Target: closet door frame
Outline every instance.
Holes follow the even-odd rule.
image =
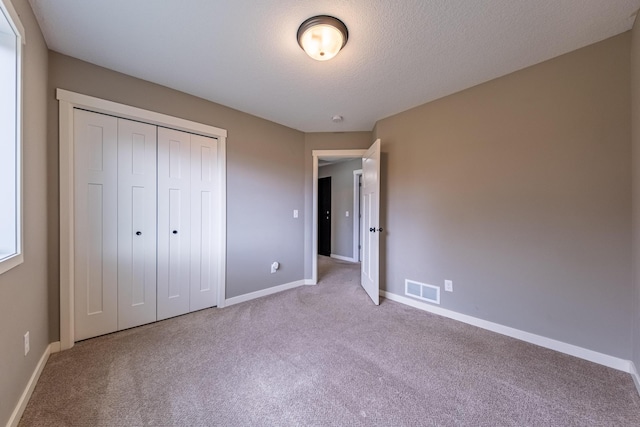
[[[219,257],[217,261],[220,268],[218,272],[218,307],[224,307],[226,280],[226,143],[227,131],[223,129],[102,99],[57,88],[56,97],[59,102],[59,156],[60,208],[60,343],[61,350],[69,349],[75,344],[74,327],[74,220],[74,142],[73,138],[74,122],[73,110],[76,108],[169,128],[204,136],[217,138],[219,146],[219,152],[217,168],[219,186],[217,210],[219,210],[218,221],[213,232],[220,237],[217,243]]]

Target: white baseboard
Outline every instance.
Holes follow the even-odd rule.
[[[317,281],[315,281],[311,279],[305,279],[304,282],[305,285],[317,285]]]
[[[353,258],[335,254],[330,254],[330,257],[338,260],[350,262],[359,262]]]
[[[251,300],[265,296],[280,292],[302,286],[306,284],[306,280],[300,280],[276,286],[262,290],[242,295],[230,298],[225,300],[225,307]]]
[[[418,309],[449,318],[481,328],[537,345],[602,365],[618,370],[631,373],[631,361],[608,355],[556,340],[474,317],[431,305],[399,295],[380,290],[380,295],[387,299],[401,303]]]
[[[47,346],[28,382],[26,387],[21,396],[14,410],[7,423],[7,427],[16,427],[18,424],[22,416],[44,367],[50,355],[60,351],[60,342],[54,342]]]
[[[634,381],[634,383],[639,394],[640,394],[640,375],[633,361],[630,361],[630,372]]]

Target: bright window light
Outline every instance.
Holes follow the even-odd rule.
[[[21,195],[21,75],[20,59],[22,38],[16,20],[11,17],[16,15],[8,1],[2,0],[0,4],[0,274],[22,262]]]

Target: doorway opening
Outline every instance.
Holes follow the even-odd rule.
[[[380,153],[381,143],[378,138],[368,150],[312,150],[312,202],[313,206],[312,213],[311,272],[311,279],[309,284],[318,284],[318,190],[319,164],[320,160],[336,160],[350,158],[359,158],[362,162],[362,181],[361,193],[359,197],[361,204],[359,208],[361,218],[359,228],[362,241],[361,245],[360,284],[374,303],[378,306],[380,289],[379,272],[379,237],[383,229],[379,223],[380,195]]]
[[[342,261],[357,263],[360,261],[359,226],[360,207],[358,174],[361,174],[362,162],[361,157],[325,160],[319,159],[318,174],[318,254]]]
[[[313,205],[312,264],[312,284],[318,284],[318,259],[321,238],[319,232],[323,232],[320,225],[322,221],[326,222],[328,216],[330,221],[339,217],[343,226],[349,219],[352,225],[355,215],[354,208],[354,196],[351,196],[351,203],[346,209],[343,202],[339,212],[332,206],[329,210],[329,215],[326,214],[327,209],[323,209],[323,218],[320,214],[320,189],[321,183],[320,178],[326,178],[333,173],[332,169],[339,169],[339,165],[352,161],[361,161],[367,150],[356,149],[358,150],[316,150],[312,151],[313,159]],[[341,252],[349,254],[347,256],[341,255],[338,249],[332,258],[353,261],[354,257],[353,246],[353,237],[356,233],[352,230],[353,224],[349,229],[351,234],[348,238],[350,250]],[[330,232],[335,238],[329,240],[332,247],[336,243],[335,234],[336,229],[334,225]],[[332,178],[331,185],[335,185],[338,180]],[[353,168],[349,173],[353,181]],[[350,184],[350,192],[353,192],[353,184]],[[332,191],[332,196],[336,195],[337,191]],[[346,239],[343,234],[340,239]],[[329,250],[330,258],[333,252]],[[356,169],[362,170],[361,166]],[[328,239],[324,236],[323,240]]]

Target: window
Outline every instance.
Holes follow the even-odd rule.
[[[0,274],[22,262],[21,191],[21,60],[21,47],[24,33],[11,4],[8,0],[0,0]]]

